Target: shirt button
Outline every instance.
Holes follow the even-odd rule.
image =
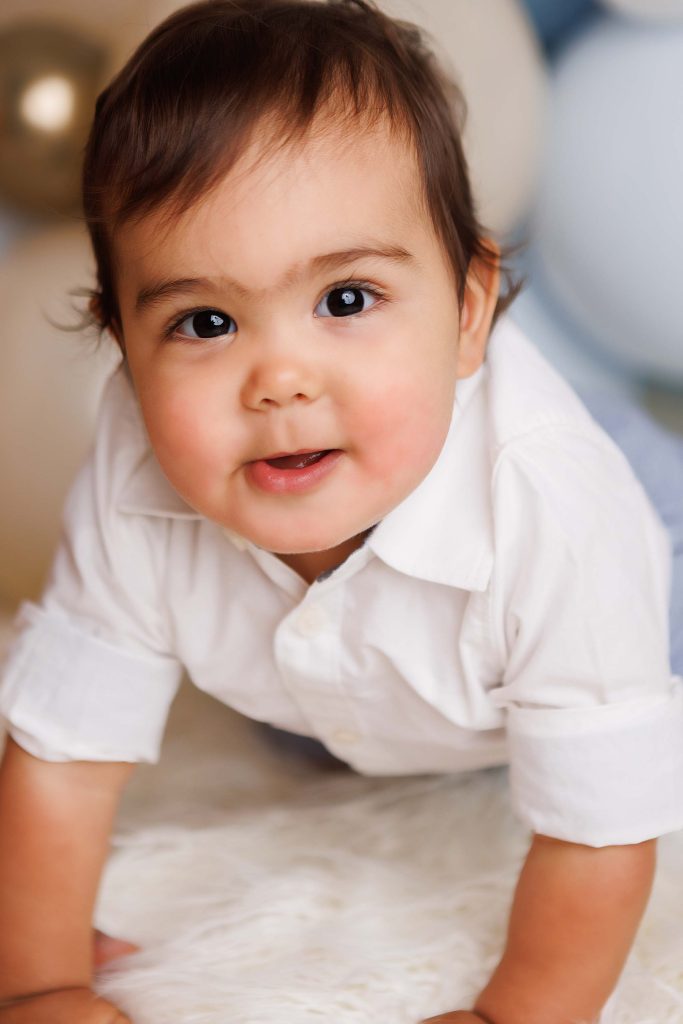
[[[306,636],[313,636],[319,633],[325,628],[327,621],[327,616],[323,608],[319,605],[313,604],[309,604],[300,611],[296,618],[296,626],[300,633]]]
[[[332,739],[333,741],[342,745],[351,745],[357,743],[360,738],[358,734],[352,731],[343,729],[337,729],[332,735]]]

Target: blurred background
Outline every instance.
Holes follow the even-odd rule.
[[[683,314],[680,245],[683,229],[683,0],[387,0],[388,10],[425,25],[464,90],[469,108],[466,145],[482,219],[501,242],[528,242],[513,264],[529,283],[510,313],[580,392],[632,400],[672,430],[683,434]],[[0,16],[0,604],[8,617],[21,599],[38,595],[58,537],[61,508],[69,483],[89,447],[102,384],[117,361],[112,339],[59,328],[77,324],[85,301],[72,293],[95,284],[78,198],[81,154],[97,93],[155,23],[182,4],[166,0],[3,0]]]

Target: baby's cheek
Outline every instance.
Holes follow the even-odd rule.
[[[364,434],[366,440],[365,453],[368,469],[382,485],[412,489],[427,475],[442,449],[450,425],[451,409],[446,404],[403,392],[394,395],[389,402],[377,408],[367,424]]]
[[[158,458],[167,473],[183,474],[193,468],[197,469],[211,460],[211,453],[215,451],[216,441],[212,437],[215,421],[207,412],[206,406],[192,400],[190,395],[167,393],[152,399],[149,404],[149,414],[146,418],[151,442]]]

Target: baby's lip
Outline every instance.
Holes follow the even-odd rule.
[[[285,454],[274,455],[254,460],[245,466],[246,477],[254,487],[267,493],[283,495],[304,494],[316,488],[334,470],[343,454],[342,449],[313,449],[307,448]]]

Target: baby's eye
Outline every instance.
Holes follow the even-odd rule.
[[[218,337],[227,334],[235,333],[237,326],[232,317],[216,309],[203,309],[187,315],[172,326],[169,333],[195,339],[208,339]]]
[[[378,301],[378,295],[369,289],[357,286],[346,285],[333,288],[325,294],[314,310],[315,315],[325,317],[345,317],[363,312],[373,306]]]

